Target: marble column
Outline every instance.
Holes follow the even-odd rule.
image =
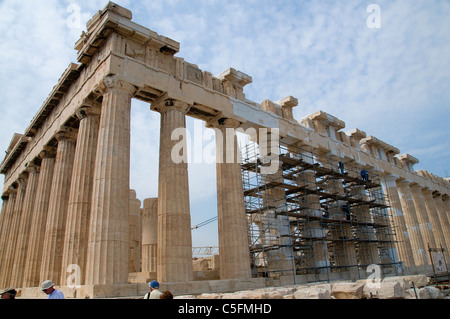
[[[446,194],[443,197],[443,201],[445,208],[447,217],[450,222],[450,195]]]
[[[40,281],[51,280],[57,285],[60,285],[62,258],[63,251],[65,243],[64,243],[67,214],[70,190],[70,184],[74,161],[76,139],[75,141],[76,133],[68,129],[64,129],[67,131],[60,132],[55,135],[58,142],[57,151],[49,203],[44,240],[41,266]]]
[[[16,200],[17,193],[17,189],[13,187],[9,187],[8,192],[9,197],[4,208],[4,212],[2,213],[3,217],[2,233],[0,235],[0,266],[2,270],[6,263],[6,258],[5,260],[8,244],[9,246],[8,239],[10,233],[11,225],[14,213],[14,208]]]
[[[100,107],[92,106],[84,106],[78,110],[77,115],[80,121],[77,138],[70,190],[67,214],[67,220],[64,241],[65,245],[63,253],[62,264],[61,283],[65,285],[65,281],[68,275],[66,270],[71,269],[70,265],[77,265],[80,277],[78,282],[82,285],[85,284],[86,261],[87,257],[89,230],[89,225],[91,209],[93,182],[94,171],[98,137],[100,114]]]
[[[14,257],[17,245],[18,234],[22,212],[27,183],[27,175],[22,173],[17,181],[18,186],[17,189],[16,199],[10,225],[8,231],[6,252],[4,256],[4,262],[2,266],[0,285],[5,287],[7,286],[11,286],[12,280],[12,272],[14,268]]]
[[[410,188],[412,196],[416,210],[417,217],[419,224],[420,231],[427,255],[428,255],[428,247],[437,247],[434,239],[432,226],[429,220],[427,209],[425,205],[425,200],[423,196],[421,191],[421,187],[417,184],[411,184]]]
[[[445,204],[445,198],[443,198],[447,195],[443,195],[438,192],[433,192],[434,203],[435,203],[437,211],[438,218],[443,232],[443,236],[444,236],[447,248],[450,249],[450,219],[448,218],[446,209]],[[448,262],[450,263],[450,257]]]
[[[301,187],[303,186],[307,189],[300,191],[297,205],[299,206],[300,212],[305,212],[307,217],[307,222],[301,236],[305,236],[305,241],[311,248],[306,257],[306,267],[315,269],[315,273],[325,273],[329,272],[330,263],[328,259],[328,251],[326,233],[324,226],[320,219],[322,214],[319,195],[316,192],[316,179],[314,170],[307,169],[302,171],[297,177],[296,184]],[[309,164],[314,164],[312,153],[303,152],[302,159]],[[341,180],[333,180],[332,183],[336,183],[342,185]],[[351,262],[352,266],[355,263]]]
[[[142,272],[157,272],[157,255],[158,233],[157,234],[158,226],[158,198],[149,198],[144,200],[142,218]]]
[[[28,251],[28,243],[32,220],[37,188],[39,179],[39,167],[33,164],[27,165],[28,179],[20,223],[18,233],[17,246],[14,261],[14,266],[12,274],[12,281],[11,286],[16,287],[21,287],[23,282],[26,258]]]
[[[378,264],[381,262],[378,251],[377,246],[374,227],[368,224],[372,223],[369,205],[362,205],[360,202],[352,211],[354,218],[357,223],[356,228],[356,236],[358,240],[360,240],[358,253],[359,257],[359,264],[363,266],[367,266],[371,264]],[[356,199],[364,201],[368,201],[364,185],[358,185],[350,188],[350,196]]]
[[[189,195],[188,166],[187,161],[187,142],[184,137],[181,141],[172,140],[172,133],[177,129],[181,135],[186,127],[185,116],[191,106],[183,102],[169,99],[151,107],[161,113],[160,149],[159,166],[158,209],[158,249],[157,256],[158,282],[183,282],[193,280],[192,248]],[[179,150],[174,153],[174,149]],[[174,147],[177,145],[182,147]]]
[[[337,267],[337,271],[344,271],[348,272],[349,277],[353,279],[357,278],[358,274],[358,258],[352,231],[351,216],[349,220],[348,212],[350,212],[353,216],[354,212],[350,210],[350,206],[348,201],[342,199],[347,196],[342,179],[338,174],[332,174],[335,176],[326,176],[326,182],[322,184],[327,194],[338,195],[341,199],[332,197],[328,200],[327,209],[330,215],[329,219],[334,220],[328,225],[330,236],[332,240],[329,246],[330,254],[333,260],[332,264]],[[325,158],[321,161],[325,167],[332,168]],[[354,163],[347,163],[348,166],[357,164]],[[336,169],[334,165],[332,169]]]
[[[428,265],[427,251],[424,245],[422,237],[420,230],[415,208],[410,189],[408,182],[403,180],[397,180],[396,183],[403,212],[404,212],[405,219],[410,241],[415,264],[415,266]]]
[[[128,272],[131,273],[141,272],[141,240],[142,236],[141,221],[141,201],[137,197],[135,190],[130,190],[130,194],[129,205],[130,209],[129,220],[129,252],[128,256],[129,260],[128,267]]]
[[[4,241],[3,236],[6,235],[6,220],[7,220],[6,216],[6,212],[8,207],[9,197],[9,193],[2,195],[2,206],[0,216],[0,266],[3,264],[2,253],[4,246]]]
[[[436,204],[432,195],[432,190],[425,188],[421,189],[423,197],[426,208],[429,221],[433,230],[432,234],[435,242],[435,246],[430,248],[439,248],[441,247],[445,249],[445,253],[444,253],[446,260],[450,260],[450,256],[448,253],[448,248],[445,236],[444,235],[443,226],[439,218],[439,212],[436,206]],[[450,241],[450,238],[446,239]]]
[[[55,153],[52,151],[45,151],[41,153],[42,160],[40,170],[40,174],[38,184],[36,191],[36,197],[32,215],[32,219],[28,243],[28,251],[25,264],[24,278],[23,287],[36,287],[40,286],[40,273],[42,257],[42,253],[49,203],[50,193],[52,185],[52,180],[55,163]]]
[[[399,261],[403,263],[406,267],[414,266],[414,259],[413,255],[410,241],[410,237],[407,229],[405,217],[401,204],[399,195],[397,189],[396,181],[396,177],[390,175],[386,175],[382,178],[383,189],[389,200],[390,207],[395,234],[396,240],[395,246],[397,250],[398,256]]]
[[[216,157],[217,191],[218,219],[220,274],[220,279],[242,279],[251,278],[250,257],[247,224],[247,217],[245,211],[244,197],[242,179],[240,165],[240,154],[238,146],[236,134],[234,129],[238,127],[239,122],[231,120],[227,120],[215,126],[216,136]]]
[[[128,248],[129,244],[128,227],[129,208],[130,140],[130,125],[131,99],[136,91],[134,86],[120,81],[114,75],[104,78],[102,89],[104,93],[103,97],[93,182],[91,213],[89,229],[88,250],[86,268],[86,285],[122,284],[128,282]]]

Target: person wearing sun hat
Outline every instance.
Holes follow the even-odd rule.
[[[54,284],[51,280],[47,280],[42,283],[41,289],[46,295],[47,293],[47,299],[65,299],[64,296],[64,294],[59,290],[54,288]]]
[[[1,299],[15,299],[15,298],[17,291],[13,288],[7,288],[1,291],[0,292]]]
[[[161,294],[162,294],[159,290],[159,283],[155,280],[154,280],[149,283],[149,291],[144,297],[144,299],[160,299]]]

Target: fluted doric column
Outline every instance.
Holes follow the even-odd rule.
[[[357,222],[356,231],[356,237],[361,241],[359,245],[359,264],[362,265],[378,264],[381,262],[378,251],[377,246],[374,227],[370,225],[372,222],[369,205],[358,205],[353,211]],[[356,185],[350,191],[350,195],[357,199],[368,202],[368,200],[364,185]]]
[[[7,225],[6,227],[7,220],[6,216],[7,214],[6,212],[8,208],[9,202],[9,197],[10,197],[9,193],[2,195],[2,206],[0,216],[0,267],[3,263],[2,254],[4,246],[4,240],[3,238],[6,234]]]
[[[447,217],[447,218],[450,222],[450,196],[449,194],[445,194],[444,196],[443,194],[443,202],[445,209]]]
[[[433,192],[434,203],[435,203],[439,220],[440,225],[443,232],[443,235],[445,239],[447,248],[450,249],[450,220],[447,215],[447,211],[445,205],[445,199],[446,195],[443,195],[438,192]]]
[[[187,145],[185,137],[180,141],[172,140],[172,135],[176,129],[181,135],[186,127],[185,116],[191,106],[178,100],[167,99],[158,104],[152,104],[152,108],[161,113],[160,151],[159,166],[158,209],[158,240],[157,265],[158,273],[157,277],[160,282],[180,282],[193,280],[192,251],[192,245],[190,217],[188,169],[186,149]]]
[[[329,213],[329,218],[335,221],[329,225],[329,232],[332,242],[328,247],[330,256],[332,256],[332,263],[340,271],[347,271],[350,278],[356,278],[358,275],[358,258],[350,222],[351,218],[350,214],[354,213],[350,208],[348,201],[341,199],[329,201],[326,207]],[[344,199],[347,191],[344,187],[343,180],[337,176],[327,176],[326,181],[323,185],[327,193],[340,195]],[[314,164],[312,153],[307,153],[306,160],[309,164]],[[316,176],[312,175],[314,171],[311,171],[307,180],[314,181]],[[326,167],[331,168],[326,159],[321,162]],[[350,162],[346,164],[350,167],[357,164]],[[315,190],[317,185],[315,183],[310,186],[314,187],[310,190]],[[355,169],[350,169],[349,172],[355,171]],[[320,200],[318,203],[320,209]]]
[[[70,265],[76,265],[80,275],[79,284],[83,285],[85,283],[86,261],[87,256],[90,218],[92,197],[93,181],[100,117],[100,106],[84,106],[78,110],[77,115],[80,121],[78,132],[69,198],[65,236],[65,244],[62,261],[62,267],[61,282],[64,286],[67,276],[64,270],[71,269]]]
[[[12,272],[14,268],[14,257],[17,245],[18,234],[22,212],[23,203],[26,191],[27,179],[27,175],[22,173],[17,181],[18,185],[16,199],[10,225],[9,226],[7,237],[7,244],[2,267],[0,283],[1,286],[11,286],[12,280]]]
[[[149,198],[144,200],[143,210],[142,217],[142,272],[157,272],[157,256],[158,232],[157,234],[158,226],[158,198]]]
[[[128,253],[129,262],[128,273],[134,273],[139,272],[141,268],[141,254],[142,236],[141,213],[141,201],[137,199],[137,195],[135,190],[130,190],[129,207],[130,207],[129,222],[129,255]]]
[[[14,266],[12,276],[12,281],[11,286],[16,287],[21,287],[23,282],[26,258],[28,251],[28,241],[32,222],[34,203],[35,205],[36,194],[39,178],[39,167],[33,164],[27,165],[28,179],[24,202],[22,210],[23,210],[20,222],[18,233],[17,246],[14,261]]]
[[[320,199],[316,191],[316,178],[314,169],[303,169],[300,174],[296,174],[296,184],[301,188],[295,200],[298,209],[302,210],[308,218],[307,227],[301,231],[299,225],[296,225],[298,233],[296,237],[305,236],[308,248],[304,250],[304,258],[306,262],[305,267],[314,270],[307,270],[317,274],[321,273],[324,274],[329,271],[330,262],[328,258],[328,250],[326,238],[326,231],[324,225],[321,221],[322,213]],[[316,164],[312,153],[304,149],[300,146],[300,156],[302,160],[312,166]],[[340,179],[330,179],[327,180],[325,188],[330,187],[336,192],[343,191],[342,183]],[[356,253],[355,255],[355,262],[348,260],[339,259],[343,264],[352,265],[356,264]],[[294,150],[294,154],[298,154],[299,150]],[[327,165],[326,160],[321,163]],[[330,212],[333,215],[332,209]]]
[[[75,148],[76,140],[75,142],[76,132],[64,127],[64,131],[57,133],[55,137],[58,141],[56,158],[50,196],[43,248],[41,268],[40,281],[51,280],[57,285],[60,285],[62,257],[64,246],[65,231],[67,216],[67,212],[70,190],[70,184],[74,160]]]
[[[240,152],[238,146],[235,130],[239,124],[236,120],[226,120],[215,126],[216,136],[216,159],[218,222],[220,273],[220,279],[242,279],[251,278],[250,259],[247,218],[245,211],[244,197],[242,179],[240,165]]]
[[[405,215],[403,211],[398,192],[396,182],[396,177],[389,175],[385,175],[382,180],[384,192],[388,196],[390,205],[391,215],[392,213],[393,228],[395,229],[396,241],[395,246],[397,250],[398,254],[399,261],[403,262],[406,267],[414,266],[414,259],[411,246],[410,240],[410,236],[408,232],[405,219]]]
[[[443,226],[445,226],[441,224],[439,217],[439,213],[432,195],[432,190],[424,188],[423,187],[422,192],[429,220],[433,231],[432,233],[435,242],[435,246],[430,248],[439,248],[441,247],[445,249],[444,253],[446,260],[450,260],[448,252],[448,248],[445,236],[444,237]]]
[[[30,232],[28,243],[28,251],[25,266],[23,287],[36,287],[40,285],[40,273],[42,257],[42,253],[49,203],[50,193],[52,184],[52,180],[55,163],[55,154],[53,150],[48,150],[41,153],[42,160],[40,170],[39,182],[37,187]]]
[[[129,244],[128,229],[129,201],[130,141],[130,122],[131,100],[136,91],[134,86],[120,81],[114,76],[109,76],[104,79],[102,89],[104,93],[103,97],[93,183],[91,213],[89,230],[88,251],[86,269],[86,284],[92,285],[111,284],[128,283],[128,248]]]
[[[405,219],[415,263],[415,267],[416,266],[428,265],[427,256],[427,251],[424,244],[420,230],[419,225],[418,219],[416,213],[414,202],[410,190],[409,183],[403,180],[397,180],[396,182],[401,204],[405,217]]]
[[[425,201],[421,191],[421,187],[417,184],[411,184],[410,188],[412,196],[416,210],[417,217],[419,224],[420,231],[427,255],[428,255],[428,247],[436,247],[436,246],[433,234],[432,226],[429,220],[428,213],[425,205]]]
[[[14,213],[14,208],[16,200],[17,194],[17,189],[11,186],[8,190],[8,198],[3,214],[3,219],[2,232],[0,235],[0,267],[3,268],[6,263],[6,255],[8,244],[8,238],[10,233],[11,225]]]

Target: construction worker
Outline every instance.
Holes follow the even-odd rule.
[[[368,172],[364,169],[362,170],[361,171],[361,176],[364,181],[368,181],[369,180],[369,176]]]

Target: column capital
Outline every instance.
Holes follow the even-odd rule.
[[[16,194],[18,189],[13,187],[14,186],[9,186],[7,190],[6,191],[9,195]]]
[[[40,167],[33,162],[35,161],[32,161],[26,164],[26,171],[29,173],[39,173],[40,169]]]
[[[52,146],[44,146],[43,150],[39,153],[38,157],[41,159],[48,158],[55,158],[56,156],[56,148]]]
[[[224,117],[223,115],[219,115],[219,116],[214,117],[207,121],[206,123],[206,127],[209,128],[217,128],[222,129],[231,128],[236,129],[242,125],[243,123],[238,120],[231,118]]]
[[[97,87],[97,90],[103,95],[110,91],[116,90],[117,91],[122,91],[128,93],[132,96],[137,92],[137,88],[133,85],[129,83],[119,79],[120,78],[116,75],[108,75],[103,78],[101,82]]]
[[[411,184],[411,183],[403,178],[398,178],[397,180],[396,178],[396,183],[399,185],[406,186],[410,186]]]
[[[410,184],[410,189],[414,191],[420,192],[429,190],[429,188],[425,186],[419,184],[415,182]]]
[[[90,116],[100,116],[101,112],[101,104],[90,99],[86,98],[82,103],[80,107],[76,110],[75,116],[80,120]]]
[[[176,110],[185,114],[186,114],[190,111],[191,105],[183,101],[178,100],[170,98],[167,98],[167,99],[155,101],[152,105],[152,109],[162,114],[165,113],[170,110]]]
[[[441,196],[440,192],[436,190],[432,191],[432,194],[433,198],[436,198]]]
[[[17,180],[18,185],[21,186],[22,184],[26,184],[28,179],[28,173],[26,170],[24,171],[20,174],[19,173],[19,178]]]
[[[63,126],[59,129],[61,130],[55,134],[55,137],[58,142],[65,140],[75,140],[77,136],[77,130],[69,127]]]

